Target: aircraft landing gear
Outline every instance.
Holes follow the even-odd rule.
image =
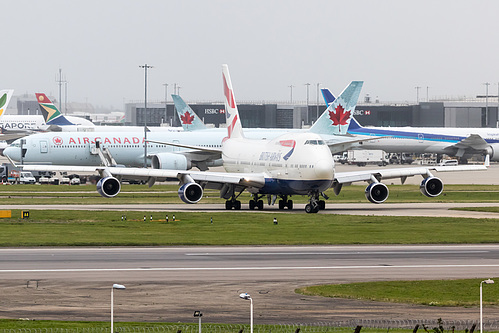
[[[233,207],[236,210],[240,210],[241,208],[241,203],[240,201],[235,199],[230,199],[232,200],[227,200],[225,203],[225,209],[227,210],[231,210]]]
[[[249,209],[252,210],[256,208],[259,210],[263,210],[263,200],[259,199],[262,197],[255,194],[251,200],[249,202]]]
[[[294,209],[293,208],[293,202],[292,200],[288,200],[288,197],[285,195],[283,195],[279,201],[278,206],[279,204],[279,210],[282,210],[287,207],[290,210]]]
[[[308,213],[316,213],[320,210],[324,210],[325,208],[325,201],[319,199],[319,193],[317,192],[313,192],[309,194],[310,202],[310,203],[305,206],[305,212]]]

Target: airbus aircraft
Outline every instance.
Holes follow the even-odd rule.
[[[245,189],[253,195],[248,207],[263,209],[263,196],[270,198],[280,196],[279,209],[293,209],[293,201],[288,198],[292,195],[309,195],[309,202],[305,207],[306,213],[315,213],[325,207],[325,201],[320,199],[321,193],[332,186],[337,194],[343,185],[358,181],[366,181],[370,183],[365,192],[367,199],[374,203],[384,202],[388,196],[388,188],[380,182],[382,178],[403,178],[415,175],[422,175],[424,179],[420,186],[423,193],[431,197],[437,196],[444,190],[441,180],[433,176],[430,170],[445,171],[484,170],[486,166],[469,166],[393,169],[339,173],[335,174],[334,161],[327,146],[318,134],[309,132],[286,134],[270,140],[252,140],[244,137],[233,89],[227,65],[223,65],[223,77],[226,113],[227,117],[227,138],[220,147],[191,147],[203,151],[221,153],[226,172],[212,172],[173,170],[161,170],[134,168],[31,165],[20,166],[27,170],[80,172],[97,171],[102,178],[97,185],[97,191],[104,197],[114,197],[121,191],[120,177],[146,178],[151,187],[158,179],[176,178],[182,183],[177,193],[182,201],[192,204],[200,201],[206,188],[216,189],[220,191],[220,197],[226,199],[225,209],[241,209],[241,203],[237,198]],[[353,93],[350,85],[330,106],[335,109],[344,105],[345,99]]]
[[[62,165],[100,165],[103,157],[110,162],[103,162],[108,165],[143,166],[144,162],[144,134],[142,128],[131,130],[126,132],[103,131],[103,126],[96,126],[95,132],[72,132],[66,133],[65,129],[73,126],[64,126],[63,132],[35,134],[16,141],[9,147],[4,150],[4,154],[14,160],[26,163],[48,163]],[[204,129],[193,132],[149,132],[147,152],[150,165],[156,169],[180,169],[187,170],[194,166],[205,171],[211,166],[220,166],[222,162],[220,154],[211,152],[188,149],[192,146],[200,146],[208,148],[220,148],[222,142],[227,135],[227,129]],[[348,127],[349,117],[353,112],[363,83],[355,80],[342,96],[343,100],[343,107],[337,110],[332,107],[328,108],[310,130],[320,135],[333,152],[343,151],[355,143],[366,139],[366,137],[342,136],[337,134],[345,133]],[[302,133],[309,130],[269,129],[252,129],[248,133],[249,138],[269,140],[285,133]],[[174,100],[184,119],[195,123],[195,114],[180,97],[174,95]],[[104,155],[100,153],[100,148],[105,149]],[[346,96],[347,91],[350,95]]]
[[[429,153],[444,154],[461,158],[468,158],[474,154],[489,155],[491,161],[499,161],[499,129],[495,128],[460,128],[438,127],[362,127],[353,117],[348,128],[348,133],[356,135],[368,135],[374,138],[368,141],[360,142],[357,147],[364,149],[380,149],[390,153],[412,152],[413,153]],[[322,91],[326,104],[330,104],[335,99],[328,89],[322,89]]]

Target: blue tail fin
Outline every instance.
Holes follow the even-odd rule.
[[[352,81],[338,97],[333,101],[310,129],[311,132],[319,134],[338,134],[342,135],[346,134],[352,117],[363,85],[363,81]]]
[[[325,88],[323,89],[321,89],[322,94],[325,102],[328,107],[331,103],[333,103],[336,98],[334,96],[330,91],[329,89]]]
[[[172,95],[173,101],[179,118],[183,127],[184,131],[191,131],[203,129],[207,128],[201,119],[197,115],[185,102],[179,95]]]

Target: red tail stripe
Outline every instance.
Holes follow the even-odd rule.
[[[224,85],[224,93],[229,105],[231,108],[235,108],[235,103],[233,93],[231,89],[229,89],[229,88],[226,81],[225,75],[223,75]]]

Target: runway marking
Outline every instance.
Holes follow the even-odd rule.
[[[36,272],[40,273],[45,272],[105,272],[128,271],[226,271],[249,270],[317,270],[340,269],[376,269],[383,268],[390,269],[397,268],[401,269],[424,268],[458,268],[499,267],[499,264],[489,265],[482,264],[480,265],[415,265],[383,266],[379,265],[365,266],[322,266],[300,267],[238,267],[226,268],[222,267],[208,268],[204,267],[180,268],[170,268],[166,267],[160,268],[103,268],[59,269],[26,269],[0,270],[0,273],[23,273]]]
[[[260,253],[252,252],[215,253],[187,253],[184,255],[191,256],[240,256],[263,255],[329,255],[347,255],[370,254],[386,254],[390,255],[397,254],[470,254],[485,253],[489,253],[490,251],[483,250],[467,251],[412,251],[372,251],[340,252],[258,252]]]

